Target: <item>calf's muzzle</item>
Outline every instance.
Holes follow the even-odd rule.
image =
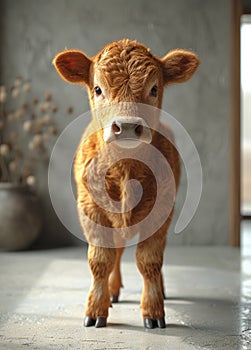
[[[104,141],[107,143],[115,142],[118,146],[126,148],[132,148],[136,147],[142,143],[151,143],[152,137],[151,131],[149,127],[143,118],[137,117],[131,117],[117,116],[110,121],[108,125],[104,129]]]

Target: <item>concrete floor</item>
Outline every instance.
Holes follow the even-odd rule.
[[[90,276],[86,256],[86,248],[76,248],[15,253],[0,253],[0,311],[1,315],[0,336],[0,349],[92,349],[169,349],[173,350],[204,349],[251,349],[251,306],[250,302],[251,290],[251,239],[246,236],[241,260],[239,250],[225,247],[168,247],[165,256],[164,274],[167,298],[165,305],[167,329],[144,330],[139,305],[142,282],[134,261],[134,248],[128,248],[123,258],[123,281],[125,287],[122,292],[121,302],[111,308],[107,328],[83,328],[84,305],[90,283]],[[251,225],[249,229],[251,238]]]

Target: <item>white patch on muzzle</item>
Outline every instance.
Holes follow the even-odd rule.
[[[113,142],[120,147],[125,148],[135,148],[144,143],[150,144],[152,140],[151,130],[143,118],[137,117],[128,117],[118,116],[114,117],[104,129],[103,136],[105,142],[109,143]]]

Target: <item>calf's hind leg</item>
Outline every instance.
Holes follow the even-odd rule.
[[[122,286],[123,288],[121,275],[120,268],[120,263],[121,257],[123,253],[124,249],[124,247],[120,247],[122,248],[116,248],[116,261],[113,269],[110,275],[109,280],[109,288],[111,300],[112,303],[117,303],[119,299],[120,289]]]
[[[166,239],[166,234],[169,223],[168,220],[154,235],[138,244],[136,252],[136,259],[138,268],[142,275],[144,280],[144,284],[141,302],[142,314],[144,321],[144,326],[147,328],[153,328],[157,327],[161,328],[165,328],[164,298],[161,271],[163,260],[163,256]]]
[[[114,266],[116,258],[116,252],[114,248],[108,248],[89,245],[88,252],[88,260],[89,264],[93,277],[93,283],[89,292],[85,314],[86,315],[84,323],[85,327],[94,326],[98,328],[106,326],[106,322],[108,315],[108,309],[110,305],[110,297],[109,293],[108,282],[109,276]]]

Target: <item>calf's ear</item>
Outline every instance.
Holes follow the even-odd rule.
[[[164,85],[174,83],[180,83],[185,82],[191,78],[195,72],[197,68],[200,63],[199,58],[192,52],[178,49],[168,52],[161,60],[163,71]]]
[[[61,78],[68,82],[73,83],[83,83],[87,85],[89,84],[89,77],[90,67],[92,62],[90,58],[89,58],[82,52],[78,50],[66,50],[58,53],[54,58],[53,63],[57,71]]]

